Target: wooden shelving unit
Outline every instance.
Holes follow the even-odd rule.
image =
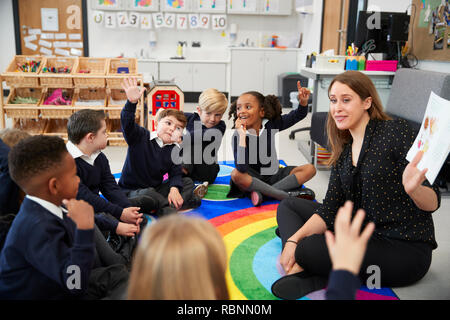
[[[5,117],[12,118],[14,127],[22,129],[32,134],[57,135],[67,140],[67,122],[71,114],[81,109],[93,109],[105,111],[109,138],[109,145],[127,145],[120,130],[120,113],[126,100],[126,95],[121,87],[121,83],[123,79],[131,76],[137,78],[139,85],[144,86],[142,74],[137,73],[137,60],[130,58],[76,58],[29,56],[15,56],[5,72],[0,75],[0,110],[1,114],[0,129],[5,128],[6,121]],[[44,105],[46,99],[55,89],[63,89],[70,97],[71,105]],[[26,61],[36,60],[41,62],[37,72],[24,72],[16,71],[16,64],[22,64]],[[145,127],[144,118],[144,97],[141,97],[137,107],[136,122]],[[71,69],[70,73],[57,73],[43,72],[44,68],[53,66],[62,67],[65,62]],[[35,104],[11,104],[15,96],[32,97],[38,100]],[[10,87],[10,92],[5,104],[3,93],[3,81]],[[123,68],[129,66],[129,73],[117,74],[117,67]],[[79,73],[83,70],[90,69],[91,62],[94,73]],[[89,104],[81,101],[101,101],[101,103]]]

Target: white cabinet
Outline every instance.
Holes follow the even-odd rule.
[[[226,63],[203,63],[181,62],[160,62],[160,80],[173,80],[180,89],[185,92],[201,92],[206,89],[211,88],[215,88],[220,91],[226,91]]]
[[[298,52],[295,50],[281,50],[271,49],[267,50],[249,49],[231,50],[231,96],[238,96],[244,92],[251,91],[258,91],[265,95],[271,94],[278,95],[278,77],[281,73],[297,71],[297,58]]]
[[[140,59],[139,61],[138,59],[138,72],[143,74],[144,81],[145,83],[149,83],[154,79],[159,79],[159,69],[158,62],[151,60],[144,60]]]
[[[252,1],[244,0],[234,0],[232,1],[228,1],[227,12],[228,14],[232,14],[269,15],[290,15],[292,12],[292,4],[293,0],[256,0]]]

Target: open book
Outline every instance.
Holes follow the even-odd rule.
[[[406,158],[410,162],[421,149],[424,153],[423,157],[417,166],[420,171],[429,168],[425,176],[431,184],[433,184],[447,157],[450,151],[450,101],[444,99],[432,92],[431,92],[427,107],[421,127],[413,145],[409,151]]]

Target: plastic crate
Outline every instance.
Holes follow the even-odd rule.
[[[366,61],[366,71],[387,71],[394,72],[397,70],[398,62],[397,60],[370,60]]]
[[[318,55],[316,58],[315,69],[336,70],[344,70],[345,68],[346,57],[344,56],[325,56]]]

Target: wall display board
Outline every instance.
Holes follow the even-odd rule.
[[[87,22],[83,7],[86,8],[86,0],[43,0],[39,1],[31,0],[14,0],[13,4],[16,42],[16,51],[18,54],[31,55],[41,55],[48,56],[52,55],[69,57],[88,56],[88,45],[87,36],[84,32],[85,26]],[[105,18],[97,16],[96,19]]]
[[[411,14],[409,38],[408,45],[411,49],[411,53],[421,60],[450,61],[450,0],[413,0]]]

